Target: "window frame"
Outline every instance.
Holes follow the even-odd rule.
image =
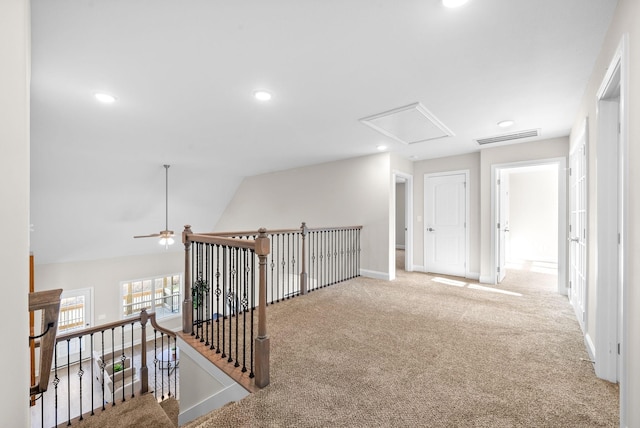
[[[182,302],[184,278],[183,272],[168,274],[120,281],[119,286],[120,301],[119,305],[120,319],[127,319],[137,316],[144,307],[149,313],[156,312],[156,319],[167,319],[182,316]],[[133,296],[136,294],[149,294],[149,298],[134,301],[130,298],[127,302],[127,296]],[[133,292],[132,287],[139,287],[139,291]],[[147,285],[151,285],[147,292],[144,290]],[[126,288],[127,286],[131,287],[127,292]],[[170,299],[170,304],[165,303]],[[158,285],[158,281],[163,281],[159,284]]]

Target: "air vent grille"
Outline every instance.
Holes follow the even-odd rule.
[[[536,137],[540,135],[540,129],[535,129],[533,130],[521,131],[513,133],[496,136],[479,139],[476,139],[476,142],[481,145],[491,144],[495,143],[504,142],[532,137]]]

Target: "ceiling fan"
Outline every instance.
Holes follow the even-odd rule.
[[[174,232],[168,229],[168,172],[170,165],[164,164],[166,180],[165,193],[165,229],[155,234],[143,235],[133,236],[135,238],[160,237],[159,244],[167,247],[175,242],[173,238]]]

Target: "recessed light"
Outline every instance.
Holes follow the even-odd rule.
[[[116,97],[112,95],[104,93],[95,93],[95,98],[99,101],[105,103],[112,103],[116,101]]]
[[[469,1],[467,0],[442,0],[443,5],[446,7],[451,8],[455,8],[463,5]]]
[[[377,150],[380,151],[384,151],[389,147],[385,146],[387,145],[381,144],[377,146]]]
[[[499,122],[496,124],[500,127],[505,128],[512,126],[515,122],[512,120],[504,120]]]
[[[254,97],[257,99],[261,101],[267,101],[271,99],[272,97],[271,93],[268,92],[264,90],[258,90],[254,92]]]

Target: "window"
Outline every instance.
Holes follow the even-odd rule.
[[[156,313],[156,318],[159,319],[174,315],[180,314],[182,305],[181,298],[182,275],[171,275],[159,277],[127,281],[121,282],[122,304],[122,310],[123,318],[138,315],[142,309]]]
[[[61,297],[58,322],[58,335],[69,333],[79,329],[83,329],[89,327],[92,322],[92,317],[91,313],[92,305],[92,291],[90,288],[63,291]],[[66,364],[69,361],[77,361],[80,351],[85,352],[85,337],[78,339],[73,339],[69,342],[65,341],[61,342],[56,345],[56,355],[58,365]]]

